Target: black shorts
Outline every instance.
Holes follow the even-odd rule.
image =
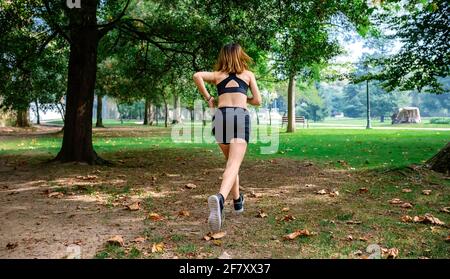
[[[247,109],[238,107],[222,107],[217,109],[214,115],[212,120],[213,124],[212,132],[216,139],[217,143],[228,144],[230,143],[231,139],[236,138],[244,139],[248,144],[250,135],[250,125],[251,125],[249,113]]]

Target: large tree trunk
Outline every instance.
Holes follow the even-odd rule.
[[[70,53],[68,71],[68,86],[66,104],[66,110],[64,132],[62,146],[60,151],[54,160],[64,162],[76,161],[77,162],[86,162],[90,164],[99,164],[106,163],[95,153],[92,142],[92,115],[97,66],[97,57],[99,37],[97,26],[96,13],[98,1],[95,0],[91,1],[84,1],[80,8],[68,10],[70,33]]]
[[[143,125],[148,125],[149,121],[148,122],[149,114],[149,110],[150,102],[147,97],[145,100],[144,111],[144,116]]]
[[[165,118],[165,122],[164,124],[167,129],[168,125],[168,104],[165,96],[163,96],[164,106],[165,110],[164,114],[165,112],[164,118],[165,116],[164,120]]]
[[[18,110],[16,114],[17,117],[16,122],[16,126],[19,127],[29,127],[30,125],[28,117],[28,109],[23,109],[25,110]]]
[[[97,97],[97,114],[96,127],[104,128],[102,116],[102,112],[103,104],[102,102],[103,96],[99,95]]]
[[[150,102],[148,112],[148,125],[152,126],[154,124],[155,118],[155,107],[152,102]]]
[[[37,119],[36,124],[39,125],[40,125],[40,120],[39,105],[37,98],[35,101],[36,111],[36,117]]]
[[[385,117],[386,116],[382,115],[380,117],[380,122],[383,123],[385,122]]]
[[[440,172],[445,174],[450,175],[450,142],[448,142],[446,146],[442,149],[439,152],[426,162],[426,165],[431,169],[437,172]]]
[[[288,133],[293,132],[295,132],[295,81],[295,75],[291,75],[289,78],[288,93],[288,120],[287,131]]]

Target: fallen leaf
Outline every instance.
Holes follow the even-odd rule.
[[[141,236],[136,237],[133,241],[133,242],[137,243],[141,243],[145,242],[145,238]]]
[[[366,237],[359,237],[358,241],[359,240],[365,242],[369,241],[368,240],[368,238]]]
[[[440,211],[446,213],[450,213],[450,207],[443,207],[445,208],[441,208]]]
[[[136,211],[140,209],[140,202],[135,202],[131,204],[126,207],[131,211]]]
[[[9,242],[8,244],[7,242],[6,248],[9,250],[15,249],[18,245],[18,243],[16,242]]]
[[[445,240],[446,242],[450,242],[450,236],[449,234]]]
[[[188,217],[190,216],[190,212],[186,210],[181,210],[178,214],[179,216]]]
[[[211,240],[211,236],[210,238],[209,234],[206,235],[202,238],[207,241]]]
[[[361,188],[357,191],[362,194],[363,193],[367,193],[369,190],[366,188]]]
[[[358,256],[360,256],[364,253],[360,250],[358,250],[354,252],[353,255]]]
[[[404,208],[408,209],[413,207],[414,206],[410,203],[406,203],[408,202],[401,204],[402,205],[399,207]]]
[[[306,189],[307,188],[312,187],[316,187],[316,185],[312,184],[305,184]]]
[[[261,209],[258,211],[258,213],[256,217],[260,218],[264,218],[268,217],[268,214],[266,213]]]
[[[316,193],[320,195],[324,195],[328,193],[327,192],[325,189],[323,189],[316,192]]]
[[[402,204],[403,203],[400,199],[396,198],[394,198],[388,201],[390,202],[388,203],[393,204]]]
[[[189,183],[184,186],[188,189],[194,189],[198,186],[192,183]]]
[[[48,194],[48,197],[51,198],[60,198],[64,196],[65,195],[61,192],[52,192]]]
[[[260,193],[256,193],[252,191],[251,191],[249,195],[248,196],[252,198],[260,198],[262,195]]]
[[[433,190],[423,190],[422,193],[424,195],[430,195],[432,191]]]
[[[291,233],[284,236],[284,239],[287,240],[293,240],[300,236],[310,236],[311,234],[307,229],[303,229],[301,230],[297,230]]]
[[[439,219],[428,213],[427,213],[423,216],[417,216],[411,217],[407,215],[402,217],[402,221],[405,222],[409,222],[420,223],[438,225],[444,225],[446,224]]]
[[[153,243],[151,250],[152,253],[159,253],[164,251],[164,242],[159,242],[161,243]]]
[[[153,212],[148,215],[148,219],[152,220],[153,221],[160,221],[164,219],[163,217],[156,213]]]
[[[226,234],[226,232],[218,232],[210,235],[211,238],[217,240],[215,239],[219,239],[223,238]]]
[[[329,195],[330,197],[334,197],[339,196],[339,192],[337,191],[332,191],[334,192],[330,192]]]
[[[282,212],[286,212],[290,210],[290,208],[289,207],[285,207],[281,209]]]
[[[212,240],[212,243],[216,246],[221,246],[222,245],[222,241],[219,239],[215,240]]]
[[[232,257],[225,251],[217,258],[220,259],[232,259]]]
[[[402,222],[407,222],[405,223],[412,222],[413,222],[413,218],[410,216],[406,215],[401,217]]]
[[[429,223],[437,225],[445,225],[445,223],[440,220],[432,215],[428,213],[426,213],[424,217],[426,218],[421,222],[425,223]]]
[[[170,177],[179,177],[182,175],[178,174],[173,174],[165,173],[165,176]]]
[[[280,220],[287,222],[292,221],[296,219],[294,216],[290,215],[286,215]]]
[[[360,224],[363,222],[361,221],[353,220],[349,220],[345,223],[348,224]]]
[[[346,240],[351,241],[353,241],[353,236],[352,235],[348,235],[346,238]]]
[[[122,237],[123,236],[117,235],[114,236],[107,240],[107,244],[108,243],[112,245],[117,245],[121,247],[125,246],[124,245],[124,241]]]
[[[408,193],[412,192],[412,190],[408,188],[405,188],[403,189],[402,190],[403,193]]]
[[[397,248],[390,248],[389,250],[388,248],[387,254],[387,258],[390,259],[394,259],[398,257],[399,251]]]

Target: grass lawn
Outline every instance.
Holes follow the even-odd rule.
[[[234,258],[367,258],[370,254],[365,250],[372,243],[395,254],[397,248],[399,258],[450,258],[449,243],[445,241],[449,234],[450,181],[448,177],[424,169],[408,166],[421,163],[442,148],[450,139],[450,131],[399,130],[301,129],[293,134],[281,133],[278,152],[268,155],[260,154],[261,143],[251,145],[240,176],[242,188],[247,200],[245,213],[238,215],[232,214],[230,202],[226,205],[225,237],[215,241],[203,239],[207,232],[205,199],[218,189],[225,162],[215,144],[172,143],[169,130],[161,127],[139,127],[126,125],[94,130],[94,145],[100,155],[114,162],[114,166],[90,166],[81,164],[43,164],[58,152],[62,134],[0,136],[0,208],[3,224],[0,228],[0,258],[21,257],[65,257],[67,245],[74,244],[81,246],[84,258],[216,258],[225,251]],[[423,216],[428,213],[439,219],[445,225],[405,222],[401,219],[406,216]],[[307,229],[310,235],[285,241],[286,234]],[[115,235],[123,238],[123,245],[108,244],[107,240]],[[185,188],[186,183],[193,183],[198,186],[193,189]],[[137,203],[137,210],[130,210],[130,205]],[[391,203],[392,199],[400,199],[400,204]],[[428,195],[423,194],[423,190],[432,190]],[[390,253],[381,253],[384,259]]]
[[[378,118],[371,119],[371,123],[372,127],[380,127],[403,128],[450,128],[450,124],[434,124],[430,123],[431,119],[440,117],[421,117],[422,122],[415,124],[404,124],[406,123],[392,125],[390,118],[386,117],[384,122],[380,122],[380,119]],[[310,127],[366,127],[366,118],[327,118],[323,121],[317,122],[310,121]],[[442,117],[439,119],[445,119],[448,121],[449,117]]]

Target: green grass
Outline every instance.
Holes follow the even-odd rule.
[[[300,129],[295,133],[289,134],[284,132],[280,132],[278,153],[272,154],[261,154],[261,148],[270,145],[270,143],[262,143],[250,144],[247,156],[256,159],[285,158],[312,160],[323,163],[329,163],[336,167],[343,165],[360,169],[386,167],[399,167],[414,164],[420,164],[440,150],[450,140],[450,131],[416,130],[371,130],[349,129]],[[166,149],[178,150],[187,149],[200,151],[205,150],[212,152],[218,152],[217,146],[213,143],[174,143],[170,137],[170,129],[160,128],[148,128],[145,133],[132,137],[94,136],[94,147],[98,153],[103,154],[122,152],[129,150],[157,149],[162,151]],[[38,137],[3,140],[0,144],[0,155],[15,154],[24,154],[56,155],[60,147],[61,141],[60,136],[44,136]],[[338,160],[346,161],[338,164]],[[253,136],[257,135],[253,130]]]
[[[380,122],[380,118],[375,118],[371,119],[371,123],[372,127],[384,127],[407,128],[450,128],[450,118],[448,117],[437,118],[429,117],[421,117],[422,122],[415,124],[396,124],[392,125],[390,117],[386,117],[384,122]],[[323,121],[316,122],[310,121],[310,127],[337,127],[341,126],[354,127],[366,127],[366,118],[327,118]]]

